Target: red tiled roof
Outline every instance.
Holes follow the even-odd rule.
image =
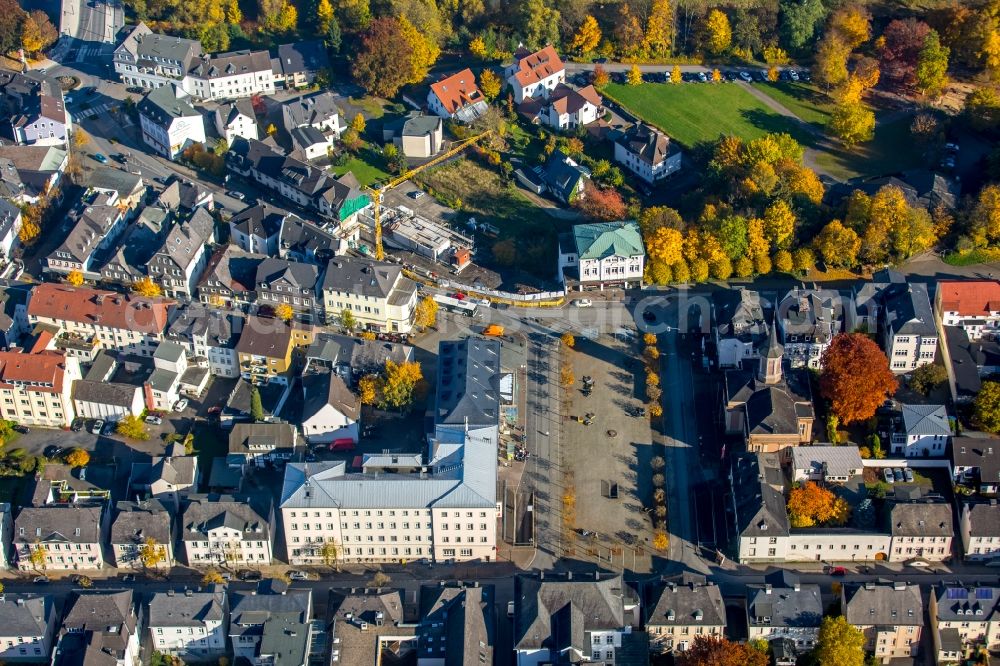
[[[955,312],[962,316],[971,316],[984,315],[994,311],[1000,311],[1000,282],[992,281],[947,281],[938,283],[942,312]]]
[[[576,90],[572,89],[567,86],[559,85],[553,93],[552,98],[552,105],[556,112],[560,114],[566,113],[575,114],[588,102],[599,108],[604,102],[592,85]]]
[[[47,351],[38,353],[0,352],[0,388],[11,388],[15,383],[19,384],[32,382],[46,384],[48,386],[28,386],[30,390],[43,392],[62,393],[65,366],[64,362],[65,358],[63,352]]]
[[[86,288],[76,288],[66,285],[51,283],[45,283],[34,287],[28,307],[28,315],[56,320],[62,320],[126,330],[131,330],[150,335],[162,334],[167,324],[167,311],[171,301],[121,294],[115,292]]]
[[[550,45],[536,52],[521,58],[518,62],[519,69],[514,75],[518,83],[522,86],[526,86],[536,83],[565,69],[563,63],[554,48]]]
[[[447,112],[452,114],[472,103],[485,100],[477,86],[471,69],[466,69],[432,84],[431,89],[440,101]]]

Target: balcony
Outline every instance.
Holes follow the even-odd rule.
[[[71,333],[62,333],[56,338],[55,343],[56,348],[62,351],[73,351],[87,353],[95,351],[99,344],[99,342],[96,336],[87,336]]]

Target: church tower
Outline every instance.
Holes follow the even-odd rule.
[[[778,341],[776,331],[776,322],[772,321],[770,334],[768,342],[761,354],[758,372],[758,379],[766,384],[771,385],[779,383],[782,379],[782,369],[783,347]]]

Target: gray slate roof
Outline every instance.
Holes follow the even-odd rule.
[[[192,75],[206,79],[222,78],[255,72],[271,72],[271,60],[267,51],[258,51],[240,50],[226,53],[206,54],[193,63],[189,71]]]
[[[895,335],[913,335],[937,337],[937,331],[926,285],[919,283],[906,283],[906,289],[892,289],[887,296],[885,313],[888,330]]]
[[[169,127],[173,120],[181,118],[201,118],[201,113],[197,110],[187,101],[178,95],[180,94],[172,84],[153,89],[139,103],[137,108],[140,114],[148,118],[158,125],[164,127]]]
[[[273,289],[273,284],[280,281],[286,282],[292,287],[298,289],[300,293],[314,293],[319,276],[318,268],[312,264],[290,261],[273,257],[268,257],[257,266],[256,283],[261,288]]]
[[[224,526],[243,533],[242,540],[269,541],[271,537],[268,521],[247,502],[229,498],[209,499],[192,499],[183,513],[182,537],[184,541],[203,541],[208,531]]]
[[[797,590],[793,587],[777,587],[766,585],[747,585],[747,616],[751,626],[759,626],[790,628],[819,628],[823,615],[823,607],[819,585],[799,585]]]
[[[864,585],[845,584],[843,588],[843,614],[849,623],[856,626],[921,626],[923,622],[923,603],[919,586],[897,583],[896,585],[872,584],[868,587]]]
[[[329,262],[322,284],[323,291],[335,291],[379,299],[386,299],[392,294],[398,282],[400,287],[411,290],[415,288],[409,279],[402,277],[402,268],[397,265],[372,260],[346,257],[341,256],[333,259]]]
[[[420,593],[420,623],[419,634],[421,638],[420,657],[430,659],[444,658],[446,664],[492,664],[496,637],[496,620],[495,591],[493,585],[477,586],[439,585],[422,587]]]
[[[988,503],[979,503],[967,505],[967,510],[969,513],[970,530],[970,535],[974,537],[982,537],[987,536],[1000,537],[1000,505]]]
[[[117,503],[116,508],[117,514],[111,527],[110,536],[110,544],[142,544],[150,537],[158,544],[167,544],[172,542],[171,519],[169,512],[157,500],[149,500],[140,502],[124,501]]]
[[[713,583],[702,583],[678,584],[674,582],[656,585],[645,620],[647,625],[661,626],[687,626],[724,627],[726,623],[725,606],[720,589]]]
[[[133,590],[128,590],[75,591],[63,621],[63,628],[100,632],[112,626],[125,626],[128,635],[135,631],[136,617],[133,607]]]
[[[951,504],[920,502],[918,503],[898,503],[893,505],[890,512],[891,532],[892,536],[949,537],[954,535]]]
[[[48,632],[47,622],[54,611],[54,599],[52,595],[42,595],[30,593],[19,594],[7,592],[0,597],[0,636],[5,637],[42,637]]]
[[[223,587],[209,586],[208,591],[198,592],[190,590],[161,592],[154,592],[149,599],[147,609],[147,623],[150,628],[196,627],[204,626],[206,622],[223,620],[226,594]]]
[[[292,450],[296,441],[296,431],[293,425],[285,423],[243,423],[234,425],[229,437],[229,453],[249,453],[248,443],[259,441],[273,447],[277,450]]]
[[[499,417],[500,341],[469,338],[465,340],[439,342],[438,354],[438,373],[435,403],[435,423],[442,424],[480,426],[497,425]]]
[[[340,110],[337,104],[337,97],[333,92],[323,91],[290,100],[283,105],[283,116],[287,124],[286,129],[290,131],[294,128],[303,127],[310,127],[321,124],[333,116],[339,114]]]
[[[931,592],[937,598],[937,617],[938,621],[981,623],[1000,621],[1000,586],[985,586],[967,587],[953,583],[941,583]]]
[[[907,435],[918,435],[925,436],[940,435],[946,437],[952,435],[946,409],[943,405],[902,404],[901,411],[904,428]]]
[[[73,398],[80,401],[129,408],[134,404],[135,392],[141,388],[133,385],[101,381],[76,380],[73,385]]]
[[[305,376],[301,379],[303,392],[302,421],[310,418],[328,405],[332,406],[343,415],[355,421],[359,419],[361,409],[360,398],[351,391],[340,376],[332,372],[323,372]]]
[[[283,220],[289,213],[285,210],[274,206],[266,202],[261,202],[236,213],[229,221],[230,226],[249,236],[254,235],[265,239],[279,235]]]
[[[97,506],[79,506],[55,504],[37,507],[23,507],[14,522],[14,543],[31,544],[37,541],[60,543],[101,543],[100,524],[102,509]]]
[[[625,626],[623,595],[624,582],[620,575],[606,575],[597,580],[592,577],[581,576],[573,580],[541,578],[539,574],[522,574],[515,577],[515,614],[513,626],[514,650],[548,649],[554,658],[565,650],[574,649],[589,653],[591,645],[590,632],[620,630]]]
[[[293,43],[279,45],[277,51],[282,71],[285,76],[303,72],[314,72],[331,67],[326,46],[323,41],[318,40],[304,40]]]
[[[712,294],[718,331],[721,338],[736,338],[749,342],[759,343],[766,339],[768,334],[768,327],[758,292],[743,288],[718,290]]]
[[[334,235],[321,229],[317,226],[294,215],[289,215],[282,226],[279,238],[279,246],[283,252],[290,252],[305,256],[315,256],[317,261],[324,264],[339,249],[340,241]]]
[[[792,466],[794,470],[806,469],[815,474],[823,474],[840,477],[849,475],[852,470],[861,470],[863,465],[859,452],[856,447],[840,446],[791,446]]]
[[[779,489],[782,482],[782,474],[776,454],[758,453],[746,453],[734,459],[732,471],[733,481],[732,485],[735,495],[738,530],[741,536],[757,537],[764,536],[788,536],[790,527],[783,494]]]

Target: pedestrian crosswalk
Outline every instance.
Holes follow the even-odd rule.
[[[101,55],[103,50],[103,46],[85,46],[78,49],[75,60],[77,62],[82,62]]]
[[[73,112],[74,119],[81,120],[105,113],[112,107],[112,103],[108,102],[84,110]]]

